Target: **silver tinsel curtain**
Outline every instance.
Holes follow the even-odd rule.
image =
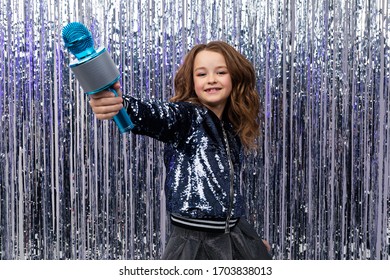
[[[262,104],[262,131],[259,151],[246,157],[242,179],[247,198],[249,220],[260,234],[272,244],[272,252],[275,259],[390,259],[389,165],[390,65],[390,0],[128,0],[124,1],[40,0],[0,0],[0,259],[158,259],[163,251],[169,230],[163,188],[165,171],[163,167],[163,144],[147,137],[120,134],[114,123],[95,120],[86,97],[68,67],[71,56],[64,48],[61,36],[62,28],[71,21],[81,21],[92,31],[96,46],[105,46],[119,67],[124,93],[139,97],[166,100],[173,95],[172,79],[186,52],[195,44],[215,40],[225,40],[245,55],[255,65]]]

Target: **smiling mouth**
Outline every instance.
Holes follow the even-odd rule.
[[[220,88],[208,88],[210,89],[206,89],[205,92],[210,93],[214,93],[222,89]]]

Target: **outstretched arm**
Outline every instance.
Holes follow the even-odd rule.
[[[124,106],[134,126],[131,131],[136,134],[140,134],[149,136],[161,141],[166,142],[176,143],[186,138],[187,134],[194,123],[199,119],[196,117],[202,114],[200,109],[196,109],[195,106],[187,102],[173,103],[149,100],[150,101],[144,101],[131,97],[122,97],[122,93],[120,89],[120,83],[118,82],[111,86],[119,93],[117,98],[113,92],[107,90],[91,95],[90,96],[90,105],[97,118],[101,120],[107,120],[115,116]]]

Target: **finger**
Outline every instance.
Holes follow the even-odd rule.
[[[120,97],[107,97],[103,98],[91,98],[89,101],[91,107],[100,107],[109,106],[118,105],[123,103],[123,99]]]
[[[119,97],[123,96],[122,95],[122,92],[120,86],[120,85],[117,81],[117,83],[113,85],[113,88],[116,92]]]
[[[118,97],[122,97],[122,92],[120,88],[116,89],[116,91],[118,95]]]
[[[118,96],[122,96],[121,86],[118,80],[117,82],[112,85],[111,88],[115,90]]]
[[[96,118],[100,120],[109,120],[113,118],[117,113],[118,112],[111,112],[113,113],[101,114],[95,114]]]
[[[112,89],[113,87],[116,91],[119,90],[120,90],[121,86],[118,80],[116,83],[115,82],[113,86],[112,84]]]
[[[108,90],[105,90],[101,91],[97,93],[89,95],[90,98],[93,99],[98,99],[110,97],[114,97],[116,96],[112,91]]]
[[[118,113],[123,107],[122,103],[113,105],[105,106],[91,106],[91,107],[93,111],[96,115],[101,114],[105,114]]]
[[[115,115],[117,115],[119,111],[115,111],[117,112],[113,112],[102,114],[95,114],[96,118],[100,120],[108,120],[112,119]]]
[[[119,113],[119,109],[120,110],[122,106],[111,106],[109,107],[103,107],[93,108],[96,118],[102,120],[107,120],[112,118]]]

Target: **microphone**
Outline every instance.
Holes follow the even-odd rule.
[[[111,86],[120,79],[120,75],[119,70],[105,48],[101,47],[95,50],[92,36],[89,30],[82,24],[78,22],[71,22],[62,29],[62,37],[66,47],[77,59],[71,62],[69,66],[83,89],[88,95],[92,95],[106,89],[112,91],[117,96],[118,96],[117,92]],[[123,107],[115,117],[113,118],[121,133],[127,132],[135,126],[131,121],[129,116]]]

